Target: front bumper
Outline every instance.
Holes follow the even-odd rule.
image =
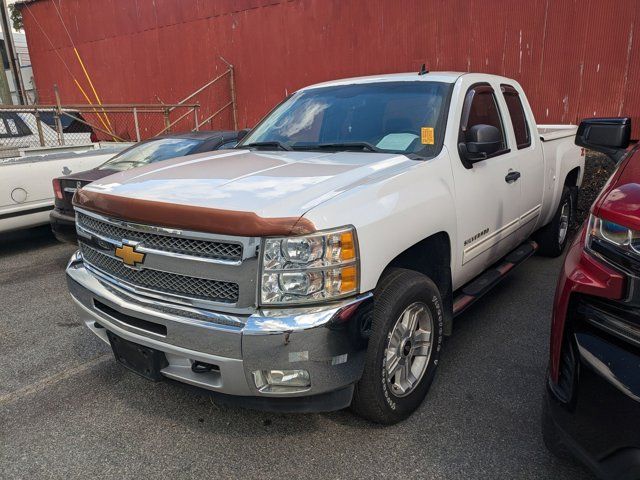
[[[547,410],[565,445],[601,478],[640,479],[640,361],[640,305],[638,301],[638,279],[618,270],[601,259],[584,252],[581,241],[576,241],[568,253],[558,285],[552,328],[550,374],[547,384]]]
[[[546,399],[548,411],[555,427],[563,438],[563,443],[602,479],[637,480],[640,476],[640,381],[640,349],[631,347],[607,335],[603,335],[595,329],[587,326],[573,334],[571,341],[575,348],[576,376],[569,403],[561,400],[557,396],[556,385],[549,379]]]
[[[129,341],[164,352],[169,365],[160,371],[166,377],[234,397],[254,397],[251,405],[270,409],[268,399],[274,400],[274,410],[300,410],[292,399],[299,398],[303,411],[340,409],[349,405],[354,384],[362,375],[366,343],[361,328],[371,311],[371,294],[320,307],[264,310],[242,316],[196,309],[136,296],[136,297],[90,272],[76,253],[67,266],[67,283],[83,324],[107,343],[106,329]],[[254,370],[303,369],[310,373],[311,387],[268,389],[256,387],[253,375]],[[191,368],[194,361],[214,365],[214,370],[197,374]],[[320,402],[311,402],[314,397]]]

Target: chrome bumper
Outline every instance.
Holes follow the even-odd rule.
[[[121,338],[165,352],[169,365],[160,372],[167,377],[218,392],[239,396],[270,397],[297,397],[324,394],[353,385],[362,375],[366,345],[362,327],[370,312],[371,294],[321,307],[265,310],[242,316],[195,309],[132,295],[103,279],[86,267],[77,253],[69,262],[66,272],[70,293],[78,308],[81,321],[107,344],[107,329]],[[254,370],[303,369],[310,373],[311,386],[303,388],[288,387],[277,392],[266,391],[257,388],[253,378]],[[194,373],[191,368],[193,360],[213,365],[219,369],[203,373]],[[138,319],[161,327],[161,333],[151,331],[139,324]]]

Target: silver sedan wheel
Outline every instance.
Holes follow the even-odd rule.
[[[428,307],[423,302],[415,302],[407,307],[398,318],[390,334],[388,344],[385,353],[385,367],[387,384],[391,392],[398,397],[402,397],[411,393],[420,382],[427,368],[432,351],[432,337],[434,325],[433,318]]]
[[[568,233],[569,225],[571,210],[571,201],[567,200],[562,206],[560,215],[559,230],[558,237],[559,245],[563,245]]]

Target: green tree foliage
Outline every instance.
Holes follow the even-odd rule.
[[[16,30],[23,30],[23,23],[22,14],[20,10],[16,8],[14,4],[8,6],[13,27]]]

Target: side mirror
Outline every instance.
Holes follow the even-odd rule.
[[[627,117],[620,117],[618,118],[592,118],[583,120],[580,125],[576,134],[575,143],[576,145],[594,150],[605,154],[617,163],[622,159],[630,142],[631,130],[631,119]]]
[[[487,159],[491,155],[499,151],[502,145],[502,137],[500,131],[494,126],[483,124],[478,124],[470,128],[466,134],[466,142],[458,144],[461,156],[470,164]]]
[[[250,130],[249,128],[246,128],[239,131],[238,130],[237,137],[237,141],[239,142],[248,134]]]

